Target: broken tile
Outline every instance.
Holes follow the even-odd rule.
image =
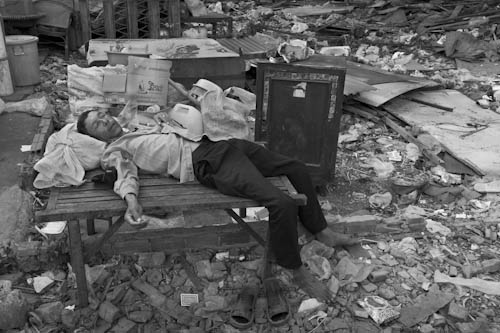
[[[451,294],[440,292],[429,292],[428,294],[418,300],[416,304],[405,306],[401,309],[401,314],[399,320],[402,323],[407,327],[411,327],[421,322],[434,313],[449,303],[450,303],[454,296],[455,295]]]

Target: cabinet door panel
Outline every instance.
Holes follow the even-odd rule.
[[[270,112],[269,116],[269,148],[285,155],[299,159],[306,163],[320,164],[324,138],[325,120],[327,115],[330,95],[330,84],[326,82],[296,81],[282,80],[273,80],[270,82],[269,99]]]

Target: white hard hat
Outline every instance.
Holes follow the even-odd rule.
[[[222,89],[216,84],[208,80],[204,79],[199,79],[193,86],[199,87],[200,88],[208,92],[209,91],[221,91]]]
[[[191,133],[197,135],[203,135],[203,125],[202,116],[200,111],[194,107],[189,105],[178,103],[167,113],[170,117],[185,128]]]
[[[208,80],[204,79],[199,79],[193,86],[189,93],[194,98],[199,101],[204,97],[207,92],[214,91],[222,92],[222,90],[219,86],[212,82]]]

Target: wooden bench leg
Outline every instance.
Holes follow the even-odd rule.
[[[120,216],[115,223],[113,223],[109,229],[94,243],[92,244],[90,248],[86,248],[86,255],[85,259],[88,259],[96,254],[102,247],[114,234],[121,227],[124,222],[124,216]]]
[[[95,226],[94,219],[90,218],[89,218],[86,220],[87,226],[87,235],[93,235],[97,232],[95,230]]]
[[[270,242],[270,230],[268,226],[266,233],[266,243],[263,261],[262,280],[263,281],[267,278],[272,276],[272,268],[271,261],[273,257],[273,253],[271,249]]]
[[[249,233],[258,243],[264,247],[266,246],[266,243],[264,239],[254,230],[237,214],[231,209],[225,209],[229,216],[236,220],[236,221],[242,229]]]
[[[81,238],[79,220],[70,220],[68,224],[69,235],[70,243],[70,252],[72,267],[74,273],[76,277],[77,292],[79,305],[82,309],[83,308],[88,306],[88,293],[84,262],[83,257],[82,246],[82,242]]]

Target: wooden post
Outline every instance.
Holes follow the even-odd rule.
[[[70,252],[72,267],[74,273],[76,277],[76,281],[78,298],[79,305],[82,309],[88,305],[88,293],[86,276],[82,250],[82,242],[81,238],[79,220],[68,220],[68,226],[70,245]]]
[[[82,45],[88,42],[91,38],[91,33],[90,16],[88,4],[87,0],[79,0],[79,9],[80,15],[81,33],[82,39],[81,41]]]
[[[168,15],[169,33],[169,37],[173,38],[177,37],[181,37],[181,33],[180,10],[180,0],[168,0]]]
[[[113,4],[113,0],[103,0],[104,20],[104,25],[106,38],[113,39],[117,38],[116,37],[115,20],[115,13]]]
[[[136,39],[139,37],[138,30],[138,14],[137,5],[135,0],[128,0],[126,1],[127,5],[128,20],[127,22],[128,34],[128,38],[132,39]]]
[[[95,228],[94,219],[92,218],[87,218],[86,222],[87,224],[87,234],[90,235],[94,235],[96,233]]]
[[[158,0],[149,0],[147,1],[148,5],[148,14],[149,34],[149,38],[157,39],[160,38],[160,5]]]

